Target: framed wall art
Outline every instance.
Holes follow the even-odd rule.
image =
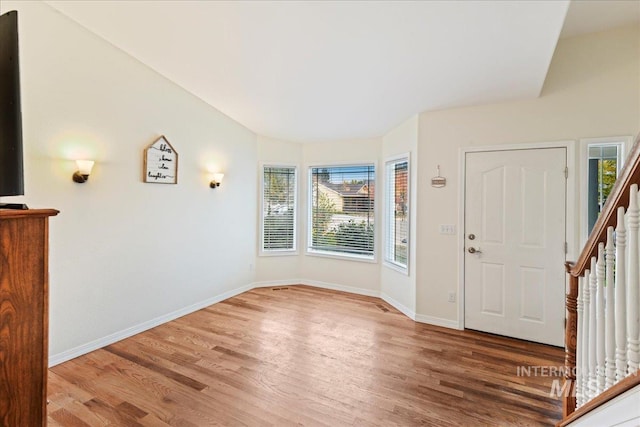
[[[143,182],[148,183],[177,184],[178,164],[178,154],[163,134],[154,142],[144,149],[144,157]]]

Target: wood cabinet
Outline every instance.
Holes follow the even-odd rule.
[[[48,218],[57,215],[58,211],[49,209],[16,211],[10,210],[0,210],[0,427],[29,427],[46,425],[46,402],[48,362]]]

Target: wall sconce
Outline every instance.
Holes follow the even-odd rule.
[[[215,188],[219,187],[223,179],[224,175],[223,173],[216,173],[212,175],[212,179],[210,182],[210,188]]]
[[[76,162],[78,169],[73,175],[73,181],[77,183],[83,183],[87,181],[91,172],[92,168],[94,164],[94,161],[88,160],[76,160]]]

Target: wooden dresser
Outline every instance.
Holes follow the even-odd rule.
[[[57,215],[58,211],[50,209],[32,210],[0,210],[0,427],[25,427],[46,426],[46,406],[48,359],[48,218]]]

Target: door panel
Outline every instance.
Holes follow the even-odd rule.
[[[564,174],[566,163],[566,148],[543,149],[493,151],[491,152],[466,153],[465,215],[465,327],[513,337],[556,345],[563,345],[564,333],[564,261],[566,180]],[[470,233],[476,235],[472,241],[469,237]],[[475,253],[469,253],[470,248],[476,249]]]
[[[486,314],[504,316],[505,312],[504,301],[504,295],[505,291],[504,282],[504,266],[500,264],[483,263],[482,268],[482,313]]]
[[[522,185],[522,194],[527,196],[522,198],[523,206],[521,211],[522,215],[522,236],[521,245],[525,246],[541,248],[545,247],[545,225],[544,216],[537,214],[540,212],[545,212],[545,190],[546,188],[545,175],[542,171],[523,168],[521,171],[523,180]]]
[[[482,173],[482,213],[481,217],[482,233],[486,241],[500,244],[503,242],[504,234],[504,214],[505,202],[504,198],[505,176],[505,169],[503,167],[490,170]]]
[[[545,270],[540,268],[521,267],[521,306],[520,315],[521,319],[533,321],[544,322],[544,303],[545,295],[544,276]]]

